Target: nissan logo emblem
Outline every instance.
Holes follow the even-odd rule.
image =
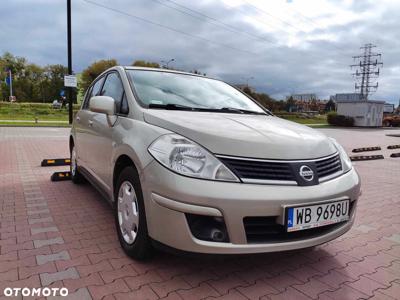
[[[303,165],[302,165],[299,170],[299,175],[306,181],[312,181],[314,178],[314,172],[309,166]]]

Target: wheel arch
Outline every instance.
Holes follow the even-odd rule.
[[[138,170],[134,161],[131,157],[125,154],[121,154],[116,160],[115,165],[114,163],[113,174],[112,183],[113,191],[115,191],[115,186],[116,186],[119,174],[121,173],[123,169],[129,166],[133,167],[138,173]]]

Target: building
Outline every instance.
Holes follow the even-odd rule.
[[[294,99],[292,100],[298,101],[309,102],[317,99],[317,98],[316,94],[310,93],[312,94],[294,94],[286,97],[286,101],[287,100],[292,97]]]
[[[330,96],[330,100],[337,101],[361,101],[361,94],[359,93],[337,93],[337,94]]]
[[[338,100],[337,103],[337,114],[347,116],[354,118],[354,126],[367,127],[378,127],[382,126],[383,113],[385,102],[383,101],[371,100],[367,101],[353,100]]]
[[[395,109],[395,105],[390,103],[386,103],[385,102],[384,107],[383,113],[390,114],[394,113]]]

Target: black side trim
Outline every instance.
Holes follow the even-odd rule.
[[[78,166],[78,170],[85,178],[101,195],[105,200],[111,204],[113,203],[105,189],[101,186],[98,182],[84,167],[80,166]]]

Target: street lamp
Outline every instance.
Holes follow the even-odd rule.
[[[176,60],[173,58],[167,61],[161,60],[161,63],[163,63],[165,68],[168,68],[169,64],[170,63]]]
[[[249,83],[248,85],[249,81],[249,80],[253,80],[255,78],[253,77],[252,77],[243,78],[246,80],[246,87],[249,88]]]

